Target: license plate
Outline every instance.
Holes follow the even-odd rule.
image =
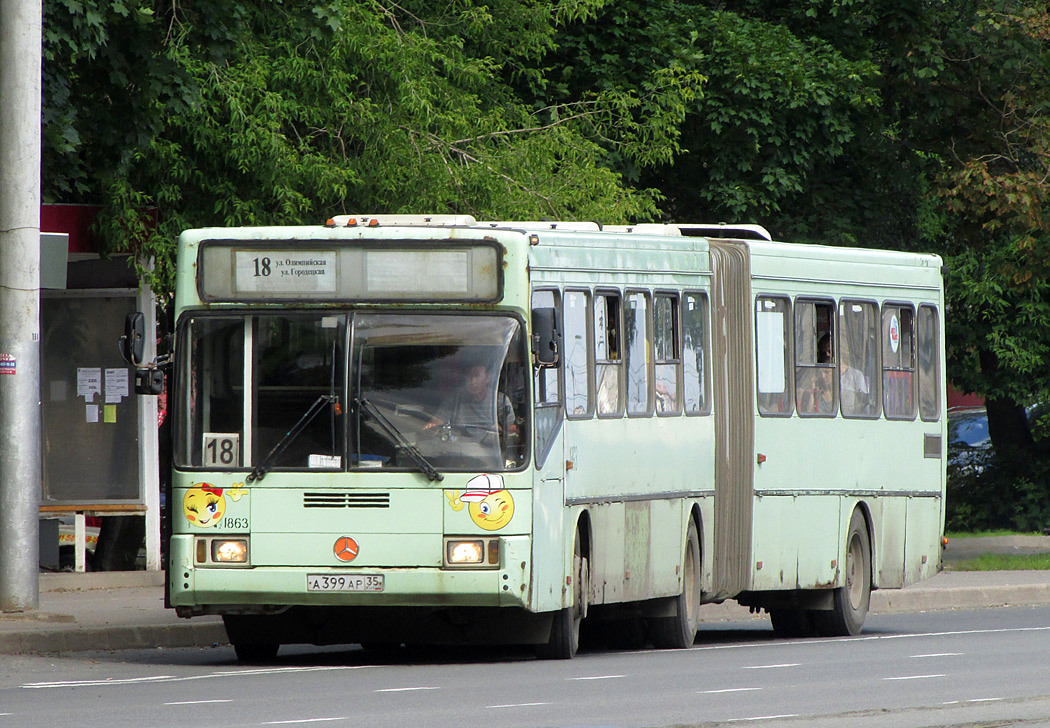
[[[368,574],[330,574],[322,575],[315,574],[307,576],[307,591],[345,592],[380,592],[384,590],[384,575]]]

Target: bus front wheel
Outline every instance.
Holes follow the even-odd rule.
[[[589,592],[589,575],[588,560],[583,553],[580,534],[577,530],[574,546],[572,582],[573,588],[573,604],[554,613],[549,641],[537,647],[537,656],[543,659],[570,659],[575,656],[579,646],[580,628],[587,609],[587,596]]]
[[[871,586],[871,557],[870,542],[865,519],[859,508],[852,513],[846,544],[844,585],[833,591],[833,609],[829,611],[814,611],[813,616],[818,632],[824,636],[852,636],[860,633],[869,609]]]
[[[655,618],[651,620],[650,634],[654,645],[659,648],[679,649],[690,647],[695,639],[699,624],[700,590],[700,557],[698,532],[694,521],[690,519],[686,540],[682,569],[682,592],[674,600],[675,616]]]
[[[233,646],[238,660],[245,663],[265,663],[273,661],[276,657],[280,646],[279,642],[271,642],[263,636],[272,636],[271,631],[267,629],[266,618],[258,615],[228,615],[223,615],[223,620],[229,642]]]

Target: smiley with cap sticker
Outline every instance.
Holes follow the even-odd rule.
[[[454,511],[460,511],[466,503],[471,520],[480,528],[491,531],[498,530],[506,526],[513,519],[514,509],[514,502],[510,492],[505,489],[502,476],[498,475],[484,474],[471,479],[467,484],[464,492],[460,495],[453,491],[445,491],[445,495]]]

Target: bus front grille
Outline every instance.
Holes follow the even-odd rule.
[[[324,491],[320,492],[303,492],[303,508],[389,508],[390,501],[389,493],[369,492],[341,492]]]

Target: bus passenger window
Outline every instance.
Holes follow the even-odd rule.
[[[655,366],[655,400],[657,414],[678,414],[682,411],[678,372],[681,359],[681,352],[679,332],[678,300],[675,295],[657,295],[654,300],[654,322],[653,343]]]
[[[794,339],[795,349],[796,406],[800,414],[806,416],[834,416],[837,410],[835,372],[836,354],[834,350],[834,305],[830,302],[796,301]]]
[[[554,366],[535,366],[533,378],[535,409],[534,414],[536,466],[543,467],[562,418],[560,378],[560,365]],[[547,290],[537,290],[532,295],[532,310],[549,309],[559,312],[559,297],[557,291]],[[556,320],[556,330],[561,331],[562,327],[561,320]],[[558,342],[559,355],[563,354],[563,344]]]
[[[595,295],[594,304],[595,370],[596,398],[596,408],[599,415],[620,415],[623,411],[622,383],[623,355],[621,347],[621,299],[618,293],[600,293]]]
[[[629,415],[646,415],[650,413],[650,384],[651,380],[648,337],[649,321],[649,301],[648,294],[640,292],[632,292],[627,295],[627,305],[625,311],[626,350],[627,366],[627,394]]]
[[[709,410],[708,374],[706,365],[708,308],[706,295],[698,293],[686,293],[683,315],[683,372],[684,406],[686,414],[706,414]]]
[[[564,380],[566,414],[570,417],[589,417],[591,412],[589,378],[590,366],[588,347],[588,323],[589,295],[582,291],[565,291],[563,307],[564,334],[563,338]]]
[[[921,305],[918,312],[918,327],[919,391],[919,405],[920,415],[923,420],[937,420],[940,414],[939,330],[937,311],[933,306]]]
[[[780,297],[759,297],[756,301],[756,355],[757,377],[757,401],[760,414],[770,416],[784,416],[793,413],[793,401],[791,395],[791,370],[789,362],[790,322],[790,304],[788,299]]]
[[[884,412],[888,419],[914,419],[916,412],[914,392],[914,376],[915,364],[913,310],[910,306],[900,305],[884,305],[882,316],[882,345]]]
[[[880,410],[878,364],[878,311],[876,303],[857,301],[842,301],[839,305],[839,334],[840,394],[842,415],[846,417],[869,418],[878,417]]]

